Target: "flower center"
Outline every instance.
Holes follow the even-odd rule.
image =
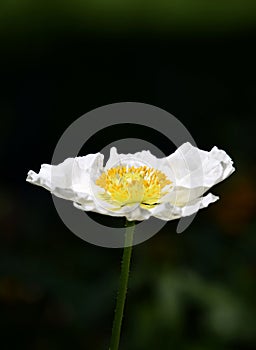
[[[96,184],[106,191],[99,196],[104,200],[118,207],[117,209],[126,205],[131,205],[139,203],[142,208],[147,209],[152,208],[159,203],[160,198],[167,193],[162,190],[168,185],[171,185],[172,182],[168,180],[165,174],[156,169],[145,166],[137,167],[118,166],[118,167],[111,168],[105,172],[96,180]]]

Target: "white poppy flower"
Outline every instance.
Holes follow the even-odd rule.
[[[215,147],[209,152],[200,150],[189,143],[185,143],[169,156],[164,158],[157,158],[148,151],[144,151],[133,154],[118,154],[116,148],[111,148],[109,159],[104,168],[103,163],[104,156],[99,153],[81,157],[69,158],[59,165],[53,165],[43,164],[38,175],[33,171],[28,172],[27,181],[45,188],[58,197],[73,201],[76,208],[86,211],[90,211],[113,216],[124,216],[129,220],[145,220],[152,216],[167,221],[194,214],[200,209],[205,207],[214,202],[219,198],[209,193],[205,196],[202,195],[216,184],[225,179],[235,170],[231,158],[223,151]]]

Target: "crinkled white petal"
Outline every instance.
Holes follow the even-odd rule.
[[[187,142],[178,148],[174,153],[167,157],[167,159],[174,172],[176,181],[176,186],[189,187],[187,188],[204,187],[209,188],[226,178],[234,172],[233,162],[226,152],[215,147],[209,152],[198,149]]]
[[[200,150],[189,143],[186,143],[181,146],[171,155],[167,159],[171,168],[175,176],[175,187],[172,193],[163,200],[171,201],[174,205],[183,206],[192,200],[201,196],[213,186],[218,183],[224,180],[234,172],[233,162],[229,156],[222,150],[220,150],[214,146],[210,152]]]
[[[153,209],[152,210],[152,214],[153,216],[162,220],[168,221],[192,215],[198,211],[203,208],[208,207],[209,204],[214,202],[218,200],[220,198],[216,196],[215,196],[210,193],[209,194],[203,197],[197,198],[193,200],[186,204],[186,206],[182,207],[173,206],[170,202],[160,204],[160,205]]]
[[[128,211],[126,210],[128,209],[115,211],[107,210],[101,206],[81,205],[83,204],[74,203],[74,206],[79,209],[85,211],[91,211],[110,216],[121,217],[125,216],[129,221],[141,221],[149,219],[152,216],[165,221],[168,221],[191,215],[195,213],[201,209],[208,207],[209,204],[216,201],[220,198],[211,194],[206,195],[206,196],[194,199],[185,206],[184,207],[180,207],[173,205],[169,202],[163,203],[159,205],[152,209],[148,210],[142,209],[140,206],[136,205]]]
[[[135,204],[134,206],[127,207],[123,207],[118,210],[111,210],[106,207],[108,206],[99,205],[99,202],[95,201],[94,200],[93,204],[89,205],[85,203],[85,204],[74,203],[74,206],[79,209],[85,211],[91,211],[105,215],[113,216],[118,217],[125,217],[130,221],[142,221],[147,219],[152,215],[151,211],[144,209],[139,206],[139,204]]]
[[[27,181],[31,183],[45,188],[58,197],[80,203],[92,204],[93,200],[93,196],[90,184],[92,171],[97,172],[102,171],[103,163],[103,155],[98,153],[96,154],[90,154],[84,157],[68,158],[61,164],[57,165],[42,164],[41,168],[38,174],[31,170],[28,172]]]
[[[107,170],[113,167],[124,166],[128,165],[129,167],[134,166],[134,167],[147,166],[159,170],[165,174],[174,186],[175,182],[175,175],[172,168],[169,163],[168,158],[164,157],[165,158],[158,158],[152,154],[149,150],[145,151],[137,152],[133,154],[124,154],[118,153],[116,148],[112,147],[110,151],[110,156],[108,160],[104,169]]]
[[[145,151],[137,152],[133,154],[129,153],[130,154],[124,154],[118,153],[116,147],[112,147],[110,151],[110,155],[109,159],[106,164],[105,169],[105,170],[122,165],[136,166],[147,165],[150,167],[158,168],[165,158],[158,158],[153,155],[152,155],[150,151]]]

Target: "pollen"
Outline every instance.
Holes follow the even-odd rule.
[[[117,209],[124,206],[130,206],[138,203],[143,209],[150,209],[161,203],[161,198],[169,191],[165,192],[171,187],[172,182],[167,177],[164,173],[159,170],[145,166],[138,167],[118,166],[119,167],[110,168],[99,177],[96,181],[96,185],[104,189],[105,191],[99,195],[100,198],[116,206]]]

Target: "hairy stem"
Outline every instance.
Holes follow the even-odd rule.
[[[125,303],[127,291],[128,281],[129,276],[130,264],[132,250],[133,236],[134,232],[135,224],[134,222],[126,221],[125,245],[123,252],[123,255],[121,267],[121,271],[118,292],[117,296],[115,313],[114,318],[110,346],[109,350],[118,350],[119,346],[122,322]]]

